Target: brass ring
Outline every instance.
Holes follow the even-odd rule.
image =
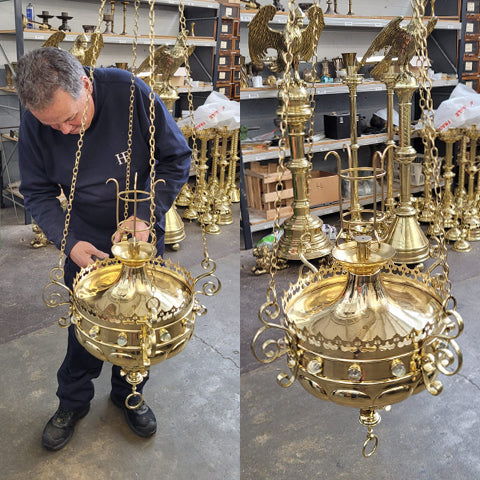
[[[379,439],[377,435],[373,434],[369,434],[363,446],[362,453],[365,458],[372,456],[375,452],[378,446]],[[366,449],[368,445],[373,439],[374,443],[373,447],[371,451],[367,453]]]
[[[126,407],[131,410],[135,410],[136,409],[142,404],[143,400],[143,396],[141,393],[137,392],[133,392],[126,397],[125,402]],[[134,404],[136,405],[131,405],[129,402],[130,399],[136,397],[140,398],[139,399],[138,403]]]

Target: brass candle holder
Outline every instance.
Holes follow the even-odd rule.
[[[363,81],[363,76],[357,73],[358,68],[356,64],[356,53],[342,53],[343,60],[347,73],[343,80],[349,89],[350,103],[350,141],[351,167],[355,172],[358,168],[358,151],[359,147],[358,143],[357,122],[357,88]],[[352,180],[350,188],[351,203],[350,210],[352,215],[352,219],[356,220],[360,219],[360,214],[362,207],[359,202],[358,185],[358,180]]]
[[[131,2],[127,1],[122,1],[123,7],[123,30],[121,34],[119,35],[126,35],[126,17],[127,5]]]
[[[432,223],[435,217],[435,205],[434,200],[432,194],[432,186],[433,165],[431,159],[431,152],[430,148],[425,148],[424,155],[423,169],[424,175],[424,189],[423,204],[419,212],[418,216],[419,222]]]
[[[114,17],[115,5],[116,1],[114,0],[109,1],[109,2],[111,6],[111,19],[112,17],[111,26],[111,33],[114,34]]]
[[[399,134],[399,146],[396,152],[396,159],[400,166],[400,200],[395,212],[395,216],[385,241],[395,249],[395,254],[393,259],[395,263],[418,264],[426,260],[429,256],[429,246],[428,241],[416,218],[416,211],[411,202],[411,186],[410,182],[411,172],[411,164],[416,156],[416,151],[411,145],[411,98],[418,86],[417,80],[409,71],[402,68],[402,71],[398,77],[394,88],[399,100],[399,117],[400,121]]]
[[[442,215],[444,229],[450,229],[456,226],[456,222],[454,221],[455,211],[454,197],[452,187],[455,174],[453,171],[453,145],[462,138],[461,130],[455,129],[449,129],[440,133],[439,138],[445,142],[446,148],[443,172],[443,176],[445,184],[442,197],[441,213]]]
[[[233,133],[231,144],[231,148],[229,168],[228,172],[226,189],[226,193],[230,199],[231,203],[238,203],[240,200],[240,193],[239,189],[236,184],[236,167],[239,160],[238,151],[239,129],[235,129]]]
[[[215,207],[218,216],[217,223],[220,225],[227,225],[233,223],[232,211],[231,211],[229,198],[226,192],[226,184],[225,180],[226,174],[226,170],[229,164],[229,161],[227,157],[227,152],[228,146],[233,137],[233,131],[224,127],[220,132],[222,141],[221,146],[221,152],[219,164],[220,168],[218,190],[215,196]]]
[[[466,130],[462,130],[462,136],[460,142],[460,154],[457,158],[458,174],[458,179],[457,186],[455,190],[455,204],[460,213],[463,211],[464,206],[466,199],[467,192],[465,186],[465,172],[466,166],[468,162],[467,156],[467,152],[468,134]]]
[[[468,227],[466,238],[467,241],[476,241],[480,240],[480,219],[476,201],[475,200],[475,192],[474,187],[476,175],[479,170],[476,160],[476,148],[478,139],[480,136],[480,129],[478,129],[476,125],[473,125],[468,131],[468,135],[470,139],[470,145],[469,160],[466,168],[466,172],[468,175],[468,188],[466,204],[463,214],[463,218]]]
[[[201,130],[196,134],[197,138],[200,142],[200,151],[197,168],[198,172],[196,185],[195,185],[191,201],[187,208],[183,214],[183,218],[190,220],[198,219],[200,214],[205,212],[208,201],[208,190],[206,182],[206,176],[208,169],[207,163],[208,159],[207,154],[208,142],[214,138],[215,138],[215,129],[211,128]],[[184,128],[183,131],[184,135],[186,135]],[[187,128],[191,130],[191,126]]]
[[[382,77],[382,81],[385,83],[387,91],[387,147],[391,145],[392,147],[387,150],[387,190],[385,204],[386,222],[390,224],[394,217],[394,211],[396,203],[393,195],[394,159],[394,148],[396,145],[394,138],[394,122],[393,118],[394,108],[394,88],[398,74],[395,71],[395,65],[390,65],[388,70]]]

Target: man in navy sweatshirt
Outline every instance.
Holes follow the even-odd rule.
[[[18,62],[17,89],[20,100],[27,109],[22,117],[19,139],[20,190],[24,197],[25,206],[50,240],[60,249],[66,217],[57,198],[62,190],[69,197],[83,114],[86,108],[86,122],[69,229],[65,249],[65,284],[71,289],[76,273],[98,258],[106,258],[111,247],[111,238],[116,230],[116,191],[113,182],[105,183],[110,178],[116,178],[123,190],[126,183],[126,163],[129,146],[128,137],[130,99],[132,75],[123,69],[94,69],[92,82],[89,73],[71,53],[54,48],[42,48],[27,53]],[[94,393],[93,379],[99,376],[103,363],[85,350],[77,341],[72,325],[69,329],[67,354],[57,374],[59,407],[42,432],[42,445],[49,450],[60,450],[72,437],[76,422],[88,413]],[[164,250],[164,217],[181,188],[188,179],[191,151],[183,135],[161,100],[155,95],[155,179],[162,178],[166,183],[157,187],[155,203],[157,250],[161,255]],[[150,87],[135,77],[133,122],[130,169],[131,177],[136,171],[138,188],[149,190],[150,174]],[[120,367],[113,365],[111,398],[114,404],[123,409],[128,425],[138,436],[147,437],[156,433],[156,418],[145,402],[136,409],[128,409],[123,402],[132,389],[120,374]],[[129,222],[137,221],[136,229],[141,230],[150,218],[149,201],[138,204],[137,218],[130,217]],[[148,230],[137,234],[140,240],[148,241]],[[144,381],[136,390],[142,392]]]

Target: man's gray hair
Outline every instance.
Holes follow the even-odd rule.
[[[77,100],[82,90],[82,76],[86,74],[83,66],[72,54],[54,47],[46,47],[37,49],[27,53],[18,62],[16,77],[16,88],[21,103],[30,109],[41,110],[49,105],[52,101],[55,93],[59,88],[71,94]]]

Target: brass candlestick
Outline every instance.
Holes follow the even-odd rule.
[[[424,174],[424,198],[423,205],[419,213],[418,218],[420,222],[430,223],[434,221],[435,215],[435,204],[432,195],[432,185],[433,165],[431,159],[431,152],[430,147],[426,148],[425,147],[424,156],[423,170]]]
[[[445,184],[443,192],[441,210],[444,229],[452,229],[456,224],[454,220],[455,211],[454,198],[452,189],[453,181],[455,174],[453,171],[453,144],[462,138],[461,130],[455,129],[450,129],[440,133],[439,139],[445,142],[446,148],[443,172],[443,176]]]
[[[350,145],[351,161],[350,167],[355,172],[358,168],[358,151],[359,147],[358,143],[357,124],[357,88],[363,81],[363,76],[357,73],[356,57],[356,53],[342,53],[343,61],[346,68],[347,74],[343,80],[349,89],[350,101],[350,136],[351,141]],[[362,207],[359,202],[358,185],[358,180],[353,178],[350,183],[351,187],[350,189],[351,201],[350,209],[353,220],[359,220]]]
[[[111,19],[112,17],[111,26],[111,33],[114,34],[114,17],[115,5],[116,1],[114,0],[112,0],[109,2],[111,6]]]
[[[463,130],[461,139],[460,148],[460,154],[457,158],[458,172],[458,181],[457,186],[455,190],[455,205],[460,213],[460,215],[463,210],[467,193],[465,187],[465,170],[467,163],[467,144],[468,140],[467,131]]]
[[[225,225],[233,223],[232,212],[230,206],[229,198],[226,193],[226,184],[225,179],[227,166],[229,165],[229,161],[227,157],[227,151],[228,145],[233,136],[233,132],[225,127],[220,131],[222,140],[221,149],[221,153],[219,165],[220,169],[218,191],[215,197],[215,208],[218,213],[217,223],[220,225]]]
[[[197,219],[200,213],[205,213],[208,200],[208,192],[206,182],[206,174],[208,170],[207,162],[208,160],[207,154],[208,142],[215,137],[215,130],[211,128],[201,130],[196,134],[197,138],[200,142],[200,151],[197,168],[198,172],[196,185],[195,185],[192,199],[188,207],[183,214],[183,218],[191,220]],[[186,134],[184,130],[184,135]]]
[[[231,151],[227,185],[226,188],[226,193],[230,199],[231,203],[238,203],[240,200],[240,193],[239,189],[236,184],[236,166],[239,159],[238,153],[238,149],[239,129],[236,129],[233,134],[231,145]]]
[[[298,260],[300,248],[305,234],[309,235],[308,246],[303,252],[306,259],[318,258],[329,254],[332,247],[330,242],[322,230],[323,223],[319,217],[315,217],[310,214],[310,203],[308,199],[307,174],[311,167],[311,162],[305,157],[304,148],[305,125],[313,113],[308,92],[303,81],[297,81],[291,85],[288,93],[289,99],[287,125],[291,156],[285,166],[291,171],[293,184],[294,198],[292,206],[293,210],[293,216],[287,219],[283,224],[284,232],[279,242],[278,251],[278,256],[285,259]],[[287,107],[280,96],[280,104],[277,114],[284,115],[284,111]]]
[[[347,14],[348,15],[353,15],[352,8],[353,1],[351,0],[349,0],[349,10]]]
[[[207,191],[206,195],[207,201],[205,212],[201,216],[202,221],[206,226],[206,232],[212,234],[219,234],[221,230],[217,223],[218,219],[218,211],[215,204],[215,197],[218,187],[217,171],[220,155],[220,134],[218,129],[214,129],[215,134],[214,137],[214,143],[212,157],[212,167],[208,184],[207,185]]]
[[[479,214],[475,198],[474,184],[476,175],[479,169],[476,162],[476,148],[478,139],[480,136],[480,131],[475,124],[468,131],[468,136],[470,139],[470,148],[468,164],[466,168],[466,172],[468,175],[468,188],[466,206],[463,215],[464,222],[468,226],[466,240],[471,241],[476,241],[480,240],[480,221]]]
[[[400,166],[400,200],[395,212],[395,218],[387,235],[385,242],[395,248],[394,263],[416,264],[421,263],[429,257],[429,246],[428,241],[416,218],[416,211],[411,202],[411,187],[410,183],[411,171],[411,165],[417,153],[411,145],[411,98],[418,86],[416,79],[410,72],[402,68],[402,72],[396,80],[395,91],[399,99],[399,117],[400,121],[399,136],[399,147],[396,152],[396,158]]]
[[[123,7],[123,30],[121,34],[122,35],[126,35],[126,17],[127,5],[131,2],[127,1],[122,1]]]
[[[218,188],[218,166],[220,155],[220,135],[217,129],[216,131],[214,144],[214,148],[212,156],[212,162],[210,175],[208,179],[208,189],[209,193],[213,198]]]
[[[394,159],[394,146],[396,146],[394,138],[394,122],[393,118],[394,108],[394,88],[398,74],[395,71],[395,65],[390,65],[387,73],[386,73],[381,77],[386,86],[387,90],[387,147],[391,145],[393,146],[387,150],[387,194],[385,204],[386,222],[389,223],[394,220],[394,211],[396,203],[393,195]]]

